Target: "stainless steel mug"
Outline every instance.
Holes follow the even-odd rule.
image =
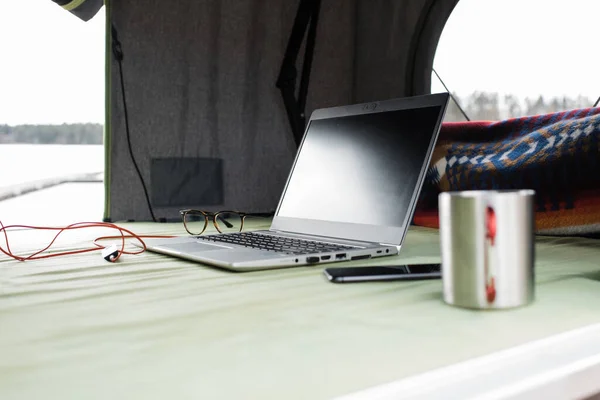
[[[480,309],[497,309],[517,307],[529,304],[534,298],[534,269],[535,257],[534,236],[535,232],[534,205],[535,192],[531,190],[515,190],[493,191],[472,191],[444,192],[439,195],[439,209],[444,301],[449,304],[461,307]]]

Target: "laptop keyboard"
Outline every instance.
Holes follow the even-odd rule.
[[[203,241],[209,242],[235,244],[251,248],[284,253],[290,255],[310,254],[326,252],[334,252],[342,250],[351,249],[356,247],[308,240],[262,234],[258,234],[251,232],[241,232],[232,234],[218,235],[198,236],[197,238]]]

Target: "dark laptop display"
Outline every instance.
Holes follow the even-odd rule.
[[[277,216],[376,225],[401,226],[409,209],[411,200],[438,122],[441,106],[426,107],[313,120],[308,127],[302,150],[298,157]]]

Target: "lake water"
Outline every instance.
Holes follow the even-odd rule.
[[[0,187],[8,186],[42,179],[58,177],[78,173],[91,173],[104,171],[104,147],[100,145],[42,145],[20,144],[5,144],[0,146]]]
[[[0,219],[4,224],[51,225],[63,225],[76,222],[91,221],[102,221],[104,206],[104,184],[100,183],[69,183],[42,190],[0,202]],[[104,149],[102,145],[46,145],[12,144],[0,146],[0,188],[44,179],[53,178],[82,173],[95,173],[104,171]]]

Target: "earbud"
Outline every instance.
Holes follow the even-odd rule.
[[[105,260],[111,262],[115,262],[119,254],[118,248],[116,245],[112,245],[107,247],[102,250],[102,255]]]

